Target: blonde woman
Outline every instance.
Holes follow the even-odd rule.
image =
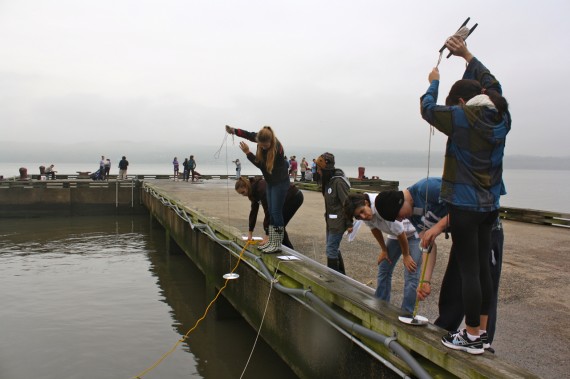
[[[258,247],[265,253],[274,253],[280,250],[284,235],[284,227],[283,208],[287,192],[290,184],[287,167],[285,163],[285,156],[283,147],[275,135],[273,129],[269,126],[264,126],[257,133],[231,127],[227,125],[225,126],[227,133],[236,135],[253,142],[257,143],[256,155],[252,153],[246,142],[240,142],[240,148],[246,155],[249,161],[261,170],[267,185],[266,194],[270,217],[269,226],[269,242]]]

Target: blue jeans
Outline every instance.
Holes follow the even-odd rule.
[[[401,308],[409,313],[413,313],[416,299],[416,291],[418,286],[421,273],[422,253],[420,246],[420,239],[412,236],[408,238],[409,250],[413,260],[416,262],[417,267],[415,272],[411,273],[404,267],[404,293]],[[388,256],[392,263],[385,260],[378,266],[378,281],[375,296],[388,302],[390,301],[392,275],[395,267],[402,253],[400,245],[398,240],[389,238],[386,243],[388,251]]]
[[[326,237],[326,254],[327,258],[334,259],[338,259],[340,250],[339,249],[340,244],[344,233],[332,233],[327,230]]]
[[[268,205],[270,217],[269,224],[275,226],[280,227],[284,227],[283,207],[285,202],[286,197],[290,184],[289,178],[286,178],[285,180],[279,183],[271,184],[267,183],[266,194]]]

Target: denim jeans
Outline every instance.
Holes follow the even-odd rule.
[[[411,273],[404,267],[404,290],[401,308],[409,313],[413,313],[416,299],[416,292],[421,273],[422,253],[420,246],[420,239],[413,236],[408,238],[409,250],[413,260],[416,262],[417,267],[415,272]],[[388,302],[390,301],[392,275],[395,267],[402,253],[399,241],[394,239],[389,238],[386,243],[388,251],[388,256],[392,263],[385,260],[378,266],[378,278],[377,287],[375,295],[379,298]]]
[[[327,258],[334,259],[338,259],[340,250],[339,249],[340,244],[344,233],[332,233],[327,231],[326,236],[326,254]]]
[[[280,227],[284,227],[283,207],[285,202],[286,197],[290,184],[289,178],[287,178],[281,182],[272,184],[267,183],[266,192],[267,199],[270,217],[269,224],[275,226]]]

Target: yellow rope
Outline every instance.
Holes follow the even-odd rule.
[[[160,365],[169,355],[173,353],[178,346],[187,339],[190,334],[194,331],[202,320],[204,320],[209,311],[211,307],[215,302],[226,287],[230,279],[226,279],[225,283],[220,289],[212,301],[210,302],[201,318],[197,320],[193,327],[180,339],[176,342],[172,348],[165,353],[155,362],[149,367],[130,379],[140,379]],[[239,256],[236,264],[230,273],[234,273],[238,266],[241,260],[244,253],[248,246],[248,245],[253,242],[248,240],[242,250]]]

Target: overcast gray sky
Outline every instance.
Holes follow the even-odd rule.
[[[205,1],[177,0],[0,0],[0,120],[2,141],[84,142],[99,136],[106,140],[167,143],[175,138],[193,144],[219,146],[223,139],[225,123],[253,131],[270,124],[285,145],[378,150],[426,150],[429,141],[428,125],[419,116],[419,98],[428,87],[427,75],[437,61],[439,48],[468,16],[480,25],[468,41],[469,49],[499,78],[511,107],[514,125],[507,142],[507,154],[568,156],[569,132],[567,94],[570,87],[569,1],[491,1],[465,2],[433,1],[295,0],[273,1],[211,0]],[[462,75],[465,65],[458,57],[441,62],[440,103],[444,100],[451,84]],[[444,150],[445,136],[435,134],[432,149]]]

